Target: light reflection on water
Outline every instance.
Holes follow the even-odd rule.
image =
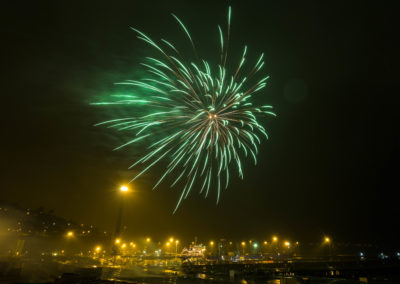
[[[336,282],[337,283],[360,283],[357,281],[346,281],[342,279],[315,279],[312,281],[308,281],[304,282],[295,278],[269,279],[241,279],[237,278],[233,280],[225,279],[227,278],[221,279],[208,277],[204,274],[199,274],[194,278],[172,277],[153,277],[137,279],[131,279],[132,283],[139,284],[153,284],[157,283],[166,284],[215,284],[220,283],[243,284],[305,284],[303,283],[312,284],[328,284]]]

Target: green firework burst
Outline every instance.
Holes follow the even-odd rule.
[[[218,26],[220,42],[220,62],[214,66],[199,57],[193,40],[189,31],[178,17],[172,14],[190,41],[194,52],[194,61],[188,63],[174,45],[163,38],[158,44],[141,31],[131,28],[138,34],[138,38],[144,41],[158,52],[158,58],[148,57],[142,65],[146,68],[149,76],[139,80],[129,80],[120,84],[132,86],[137,89],[134,94],[111,96],[109,102],[93,103],[97,105],[124,105],[132,108],[132,116],[105,121],[98,124],[134,133],[135,137],[126,143],[115,148],[120,149],[136,143],[140,143],[155,133],[161,134],[161,138],[147,146],[147,152],[130,167],[141,166],[139,173],[130,181],[134,181],[160,161],[166,161],[165,170],[155,184],[153,190],[168,176],[174,177],[170,187],[178,185],[183,188],[174,211],[177,210],[183,199],[187,198],[192,189],[196,187],[207,197],[211,188],[216,187],[218,204],[222,189],[228,187],[232,167],[243,178],[242,160],[250,156],[255,162],[262,136],[268,137],[266,130],[257,120],[258,115],[275,115],[270,105],[256,106],[251,101],[251,97],[265,87],[269,76],[265,76],[257,80],[255,75],[263,68],[263,53],[252,67],[244,68],[248,46],[244,47],[242,55],[235,68],[231,70],[227,69],[228,49],[230,34],[231,9],[229,6],[226,33]],[[138,108],[149,112],[139,116]]]

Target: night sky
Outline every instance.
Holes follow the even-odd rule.
[[[345,1],[221,1],[6,1],[1,6],[1,88],[2,121],[0,199],[32,208],[43,206],[61,216],[110,230],[114,228],[118,202],[116,189],[136,173],[126,169],[144,150],[137,146],[116,152],[111,150],[127,139],[110,129],[92,126],[108,118],[118,117],[119,111],[88,105],[103,96],[117,92],[118,88],[114,83],[137,78],[143,70],[137,64],[152,52],[129,27],[136,27],[155,39],[163,37],[189,50],[186,37],[169,13],[177,14],[188,26],[202,56],[215,63],[219,52],[217,24],[225,24],[228,5],[232,5],[232,55],[234,60],[246,43],[255,61],[258,54],[265,52],[266,63],[264,71],[271,76],[269,83],[257,100],[274,105],[278,117],[263,120],[271,138],[261,145],[257,167],[250,160],[245,166],[244,181],[234,177],[217,206],[215,193],[204,199],[195,189],[176,214],[172,215],[179,193],[179,189],[162,186],[155,191],[151,189],[162,169],[154,168],[132,185],[134,192],[130,194],[123,222],[132,236],[152,236],[160,239],[173,235],[189,240],[196,236],[200,238],[265,238],[275,234],[302,241],[318,241],[327,233],[334,240],[357,242],[392,243],[400,237],[393,232],[400,225],[398,207],[399,140],[398,67],[394,62],[395,10],[391,2]]]

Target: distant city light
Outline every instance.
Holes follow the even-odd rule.
[[[383,252],[379,254],[379,257],[382,259],[387,259],[388,258],[387,254],[386,256]]]
[[[179,240],[171,235],[155,236],[153,240],[148,237],[138,239],[130,238],[124,230],[124,235],[117,234],[118,238],[111,238],[112,233],[108,233],[108,242],[115,242],[111,252],[105,249],[105,244],[95,237],[104,237],[104,231],[92,225],[70,222],[61,219],[56,221],[49,220],[47,215],[45,219],[38,223],[38,227],[34,229],[26,225],[23,220],[15,220],[13,224],[7,224],[0,228],[0,234],[20,234],[15,236],[22,239],[27,234],[35,234],[36,230],[41,233],[46,232],[45,237],[57,236],[63,240],[58,247],[47,248],[42,246],[38,252],[42,257],[40,261],[45,262],[45,255],[57,259],[70,261],[77,255],[91,258],[101,263],[107,263],[119,265],[125,265],[125,263],[117,260],[147,261],[156,256],[163,261],[169,262],[173,265],[179,265],[183,259],[192,257],[198,259],[202,257],[201,262],[212,264],[217,259],[234,263],[243,261],[251,263],[277,262],[289,260],[298,255],[299,242],[289,237],[285,239],[282,234],[279,238],[275,235],[264,237],[264,241],[247,237],[238,242],[232,239],[214,237],[215,241],[213,239],[199,240],[195,237],[194,241],[187,241]],[[345,255],[351,255],[357,259],[359,263],[364,264],[370,260],[376,259],[381,260],[380,265],[387,265],[400,259],[400,250],[375,252],[375,255],[363,245],[342,242],[338,240],[333,241],[330,236],[326,235],[317,235],[317,239],[310,243],[302,242],[302,250],[312,256],[327,260],[336,257],[340,260],[346,260],[337,251],[344,251]],[[27,248],[19,246],[24,244],[18,240],[15,248],[8,248],[8,256],[29,257],[33,253]],[[55,231],[52,224],[58,224]],[[345,249],[351,244],[351,248]],[[172,255],[176,256],[172,261]],[[22,212],[25,218],[25,211]]]

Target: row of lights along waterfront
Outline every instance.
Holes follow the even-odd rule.
[[[127,244],[121,241],[121,230],[123,214],[125,200],[124,196],[130,192],[129,188],[124,185],[119,188],[120,196],[119,206],[118,211],[115,230],[113,241],[111,245],[112,249],[112,256],[120,255],[120,250],[128,247]],[[171,248],[175,245],[175,255],[179,254],[178,253],[178,248],[179,240],[175,239],[171,237],[165,244],[167,248]],[[249,245],[254,249],[258,249],[258,243],[256,242],[249,241]],[[245,254],[245,250],[247,243],[243,241],[240,244],[242,248],[242,253]],[[283,241],[283,247],[290,248],[292,244],[288,241]],[[273,235],[272,240],[272,244],[278,244],[278,237]],[[326,236],[323,242],[325,244],[331,244],[331,239]],[[68,238],[74,237],[74,231],[70,231],[66,233]],[[99,253],[102,249],[101,245],[95,248],[95,252]],[[214,240],[209,242],[211,252],[214,246]],[[130,241],[129,246],[132,248],[136,248],[136,244]],[[145,243],[150,243],[151,239],[147,238]],[[266,240],[262,244],[267,245],[269,244]],[[295,245],[298,246],[300,242],[296,242]],[[232,245],[232,242],[229,243]]]

